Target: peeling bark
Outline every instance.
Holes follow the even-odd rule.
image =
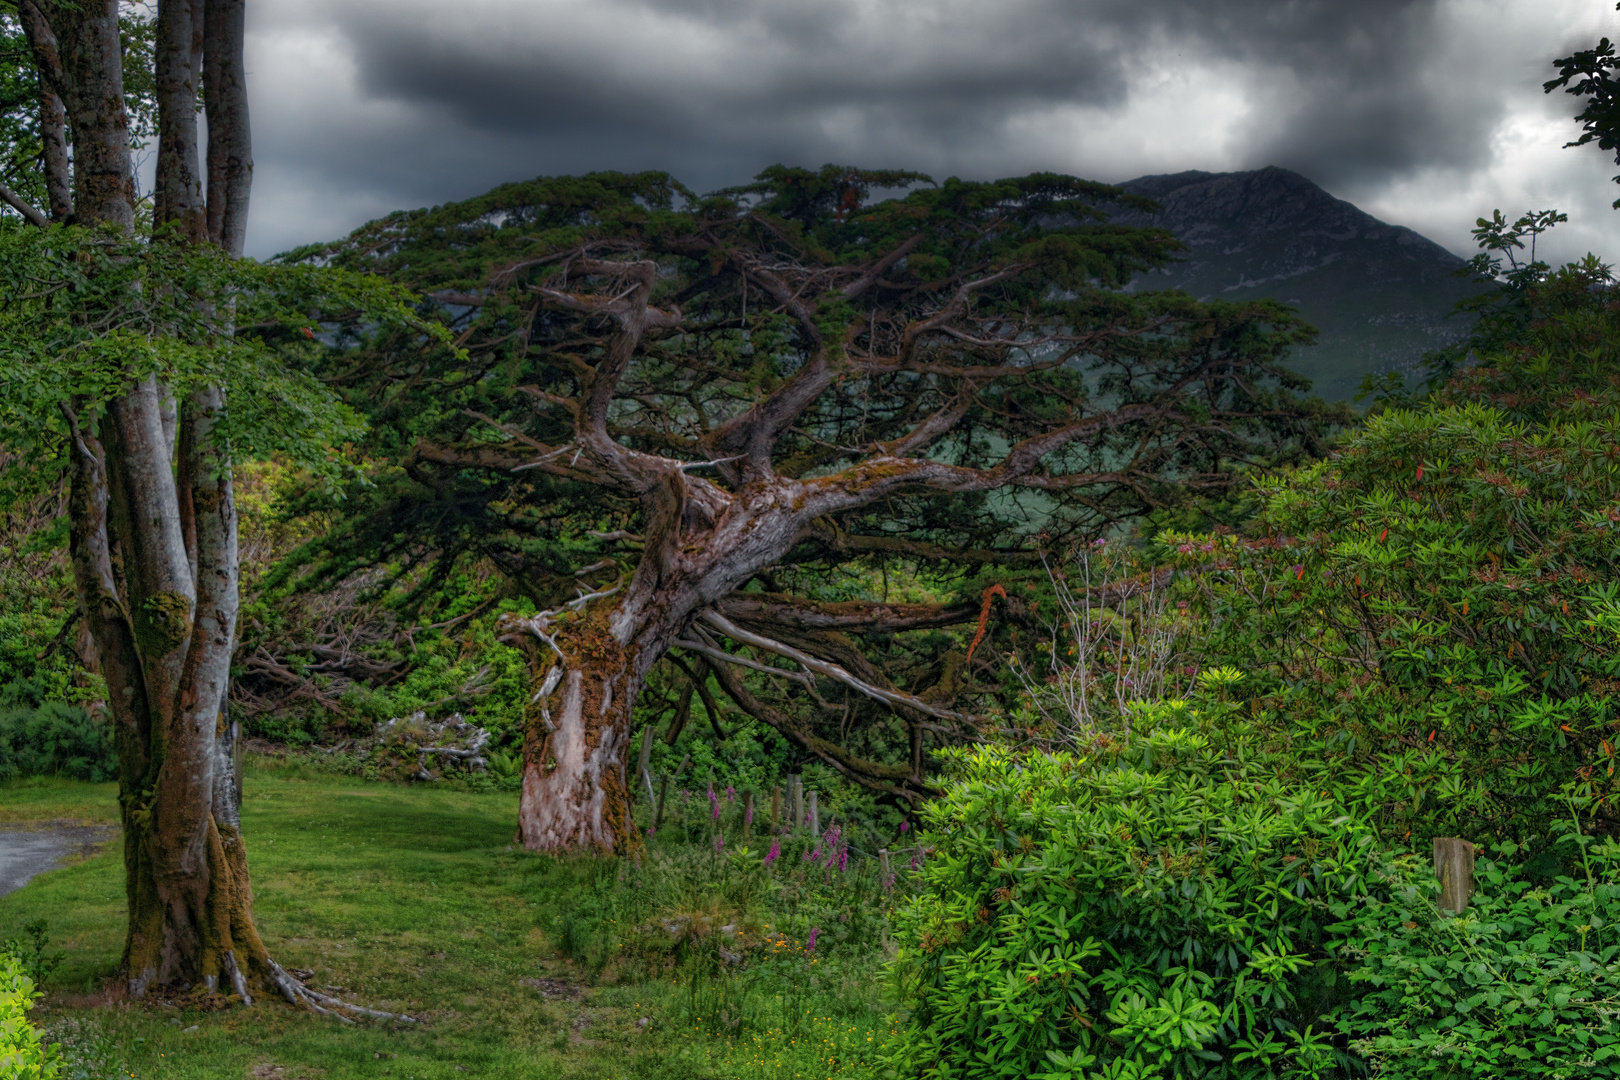
[[[630,801],[622,777],[629,725],[623,716],[615,713],[609,691],[616,679],[613,672],[575,669],[562,679],[560,708],[554,713],[550,730],[540,731],[535,753],[526,756],[518,826],[524,847],[535,851],[594,850],[611,853],[634,831],[628,812]]]

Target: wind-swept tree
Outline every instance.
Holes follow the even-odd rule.
[[[628,787],[632,707],[664,658],[699,695],[715,684],[735,705],[849,777],[905,801],[928,793],[923,737],[970,737],[977,721],[961,707],[963,655],[933,664],[923,686],[898,687],[864,650],[878,636],[961,623],[980,607],[822,601],[792,588],[798,572],[884,554],[988,564],[1032,559],[1034,534],[1087,535],[1186,493],[1229,488],[1236,466],[1296,451],[1330,415],[1289,395],[1303,385],[1278,362],[1312,332],[1274,303],[1202,305],[1179,293],[1129,297],[1116,288],[1177,250],[1168,233],[1109,225],[1101,205],[1141,202],[1107,186],[1046,173],[991,183],[930,183],[918,175],[829,167],[819,172],[773,167],[756,184],[700,199],[664,174],[600,174],[508,185],[471,202],[387,217],[312,255],[389,275],[432,296],[465,352],[432,354],[384,335],[337,357],[329,379],[364,404],[410,478],[378,504],[383,556],[419,563],[434,551],[477,550],[503,568],[545,609],[506,628],[530,653],[534,695],[525,741],[519,832],[530,850],[619,849],[634,841]],[[903,725],[900,754],[858,755],[841,734],[863,698]],[[869,204],[871,188],[911,192]],[[786,695],[760,689],[759,678],[781,680]]]
[[[90,628],[116,734],[129,916],[121,973],[132,996],[160,987],[207,988],[244,999],[269,988],[318,1008],[333,1003],[286,975],[271,958],[255,927],[226,704],[238,608],[237,533],[231,473],[233,453],[283,450],[319,467],[327,462],[324,446],[355,428],[324,391],[286,366],[288,347],[313,352],[311,315],[330,304],[393,319],[408,316],[379,282],[306,269],[271,269],[241,260],[252,168],[242,54],[243,0],[165,0],[156,7],[150,70],[137,72],[153,86],[159,146],[150,232],[140,228],[118,0],[18,0],[13,14],[27,38],[46,136],[35,189],[49,195],[43,211],[9,192],[22,217],[0,222],[0,436],[36,465],[64,459],[69,478],[70,553],[81,617]],[[207,165],[200,159],[197,105],[206,87]]]

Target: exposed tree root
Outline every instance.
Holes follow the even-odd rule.
[[[331,1016],[347,1024],[355,1024],[354,1020],[338,1009],[377,1019],[390,1020],[410,1023],[420,1023],[417,1019],[404,1014],[391,1013],[362,1006],[315,991],[304,982],[294,977],[273,960],[267,959],[273,982],[285,998],[293,1005],[306,1007],[320,1014]],[[251,1004],[251,999],[243,998]]]

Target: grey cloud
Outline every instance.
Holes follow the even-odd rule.
[[[1259,108],[1256,117],[1235,132],[1226,163],[1186,160],[1181,167],[1290,167],[1328,186],[1369,186],[1436,166],[1465,169],[1480,163],[1506,104],[1502,69],[1482,66],[1442,36],[1437,16],[1443,0],[950,0],[471,0],[452,11],[426,0],[329,0],[298,16],[330,26],[353,58],[361,94],[398,105],[417,120],[380,135],[311,125],[299,146],[285,149],[287,166],[390,194],[404,205],[468,196],[501,181],[541,173],[663,167],[700,189],[738,182],[775,160],[811,165],[831,160],[980,177],[1074,164],[1057,140],[1009,128],[1008,117],[1078,106],[1105,115],[1128,108],[1134,77],[1146,71],[1225,64]],[[1086,174],[1123,180],[1106,159]]]
[[[616,34],[580,33],[589,17],[514,3],[503,14],[458,34],[405,16],[397,6],[352,2],[332,6],[332,16],[352,44],[367,92],[445,110],[466,126],[597,152],[599,141],[632,143],[646,158],[678,161],[707,175],[707,158],[775,154],[880,159],[889,132],[905,132],[911,148],[939,147],[917,166],[950,169],[953,147],[988,138],[1009,110],[1060,104],[1119,106],[1132,68],[1163,61],[1172,46],[1188,61],[1231,60],[1289,78],[1286,128],[1256,134],[1250,155],[1256,163],[1307,164],[1324,181],[1424,164],[1475,146],[1496,118],[1488,102],[1435,101],[1421,84],[1433,34],[1434,0],[1229,0],[1155,4],[1114,0],[1030,0],[993,5],[740,2],[736,0],[649,0],[624,4],[596,0],[620,15]],[[660,31],[674,27],[706,42],[700,54],[683,61],[680,41],[659,41]],[[830,120],[842,111],[859,114],[856,135],[840,135]],[[559,171],[593,167],[594,161],[566,150]]]

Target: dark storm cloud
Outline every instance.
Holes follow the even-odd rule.
[[[470,196],[511,178],[599,169],[666,169],[700,190],[740,182],[774,161],[813,165],[834,161],[978,177],[1054,169],[1115,181],[1146,171],[1288,166],[1332,189],[1369,193],[1438,169],[1455,180],[1483,166],[1513,94],[1534,85],[1550,51],[1480,62],[1491,28],[1463,43],[1480,5],[1447,0],[623,0],[258,0],[265,69],[283,71],[282,87],[257,89],[255,128],[264,117],[261,180],[275,173],[278,204],[261,212],[260,244],[312,239],[388,209]],[[297,198],[322,208],[295,229],[283,219]]]
[[[1012,111],[1067,103],[1107,108],[1123,101],[1132,72],[1145,66],[1238,61],[1278,95],[1267,123],[1251,134],[1255,163],[1312,164],[1325,182],[1373,170],[1398,170],[1469,152],[1496,119],[1491,110],[1434,96],[1423,60],[1432,45],[1434,0],[1211,0],[1195,3],[1035,0],[999,3],[718,0],[468,5],[450,20],[413,18],[410,5],[350,1],[330,6],[331,16],[353,48],[365,92],[445,112],[467,128],[529,142],[562,171],[641,162],[674,168],[698,181],[720,182],[716,164],[784,158],[814,163],[830,157],[876,162],[899,150],[925,159],[895,163],[949,170],[967,144],[991,149],[1000,121]],[[1009,160],[1011,170],[1037,163]]]

